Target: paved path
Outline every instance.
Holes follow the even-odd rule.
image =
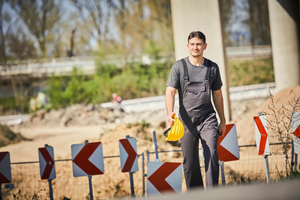
[[[206,191],[202,190],[196,190],[184,193],[185,194],[170,194],[159,196],[155,196],[149,197],[149,199],[162,200],[191,200],[195,199],[210,200],[267,200],[300,200],[300,194],[299,190],[300,180],[299,180],[288,181],[284,181],[279,183],[263,184],[248,185],[232,186],[227,186],[209,190]]]
[[[0,152],[6,151],[10,151],[10,158],[12,163],[17,162],[39,161],[38,154],[38,148],[42,147],[46,144],[52,146],[55,150],[55,159],[62,159],[71,158],[71,144],[77,144],[82,143],[86,140],[95,139],[99,139],[101,133],[105,132],[105,130],[111,129],[117,125],[115,123],[110,125],[85,126],[71,127],[51,127],[53,128],[45,127],[22,128],[22,135],[28,138],[34,139],[31,141],[24,141],[20,143],[10,145],[0,148]]]

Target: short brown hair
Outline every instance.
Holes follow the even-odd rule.
[[[196,37],[203,40],[204,44],[206,43],[206,38],[204,34],[200,31],[194,31],[190,33],[188,37],[188,42],[189,44],[189,40],[192,38]]]

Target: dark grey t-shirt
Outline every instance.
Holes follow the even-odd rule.
[[[178,60],[173,64],[169,77],[168,81],[166,86],[169,86],[174,88],[179,89],[179,85],[183,90],[184,74],[184,68],[181,60]],[[204,59],[204,63],[200,66],[196,66],[190,63],[190,62],[188,57],[184,58],[186,62],[188,70],[189,80],[191,82],[204,82],[206,73],[206,69],[208,65],[208,61],[205,57]],[[216,63],[212,62],[212,66],[209,79],[210,81],[210,87],[213,91],[221,89],[222,85],[222,83],[221,79],[218,65]]]

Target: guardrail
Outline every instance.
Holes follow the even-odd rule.
[[[14,115],[0,116],[0,124],[11,125],[16,125],[20,124],[24,121],[28,121],[30,119],[30,115],[28,114],[24,115]]]
[[[273,96],[276,92],[276,83],[266,83],[264,84],[260,84],[244,86],[233,87],[229,88],[229,94],[230,101],[238,101],[250,99],[262,98],[266,98],[270,96],[270,92]],[[165,109],[165,95],[160,95],[162,96],[158,96],[143,98],[133,99],[127,100],[123,100],[120,105],[127,113],[134,112],[141,112],[149,110]],[[0,123],[3,124],[10,124],[8,125],[18,124],[29,119],[29,115],[12,115],[10,116],[0,116]],[[102,102],[101,107],[106,108],[120,106],[115,103],[109,102],[103,104]],[[175,97],[175,108],[177,109],[179,107],[178,98],[178,94]]]
[[[7,65],[3,66],[0,65],[0,76],[4,77],[8,77],[10,75],[29,75],[33,77],[39,77],[52,76],[52,74],[56,76],[61,75],[69,75],[72,71],[74,67],[81,70],[84,75],[90,75],[95,73],[97,60],[103,64],[113,64],[119,67],[123,66],[127,63],[132,63],[140,62],[144,64],[150,64],[155,61],[147,55],[143,55],[139,56],[132,57],[118,56],[107,56],[103,58],[91,57],[84,57],[62,58],[54,58],[51,60],[47,59],[41,60],[36,60],[14,61],[9,61]],[[167,55],[161,58],[158,62],[164,62],[168,60],[174,60],[173,56]]]
[[[266,98],[270,96],[270,92],[273,95],[277,92],[275,83],[265,83],[263,84],[259,84],[243,86],[234,87],[230,87],[229,90],[230,97],[230,101],[237,101],[250,99],[261,98]]]
[[[258,46],[246,46],[230,47],[226,47],[226,55],[228,59],[235,58],[255,57],[268,57],[272,56],[272,49],[270,45],[262,45]]]
[[[276,92],[276,84],[274,83],[266,83],[264,84],[260,84],[244,86],[233,87],[229,88],[229,95],[230,101],[238,101],[250,99],[261,98],[266,98],[270,96],[270,92],[273,96]],[[121,104],[122,108],[127,112],[139,112],[148,110],[163,109],[165,108],[165,95],[160,96],[127,100],[123,100]],[[109,103],[104,103],[100,105],[103,107],[114,107],[115,105],[114,103],[108,102]],[[178,96],[176,93],[175,100],[175,107],[178,107]]]

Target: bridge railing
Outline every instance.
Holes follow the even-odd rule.
[[[0,64],[0,76],[4,77],[10,75],[30,75],[34,77],[41,77],[55,75],[68,75],[73,69],[75,67],[81,70],[83,74],[94,74],[97,65],[96,62],[98,61],[105,65],[109,64],[113,64],[119,67],[123,66],[127,63],[137,63],[150,64],[156,60],[146,55],[142,55],[140,56],[106,56],[102,58],[92,57],[85,57],[63,58],[59,58],[36,60],[13,61],[9,61],[6,65]],[[169,55],[164,55],[158,62],[165,62],[170,60],[174,60],[173,56]]]
[[[10,75],[30,75],[34,77],[41,77],[55,75],[68,75],[72,71],[74,67],[80,68],[84,74],[92,74],[95,72],[95,68],[97,60],[101,60],[102,64],[113,64],[119,66],[124,66],[125,63],[132,62],[141,62],[145,64],[149,64],[154,61],[154,60],[147,55],[128,56],[116,55],[108,55],[102,58],[96,57],[76,57],[68,58],[70,57],[55,58],[49,59],[23,60],[9,61],[5,65],[0,63],[0,76],[4,77]],[[234,58],[249,57],[268,57],[272,56],[272,50],[270,44],[265,46],[246,46],[230,47],[226,47],[226,55],[228,59]],[[163,55],[161,61],[164,62],[168,60],[174,60],[174,56],[170,55]]]

